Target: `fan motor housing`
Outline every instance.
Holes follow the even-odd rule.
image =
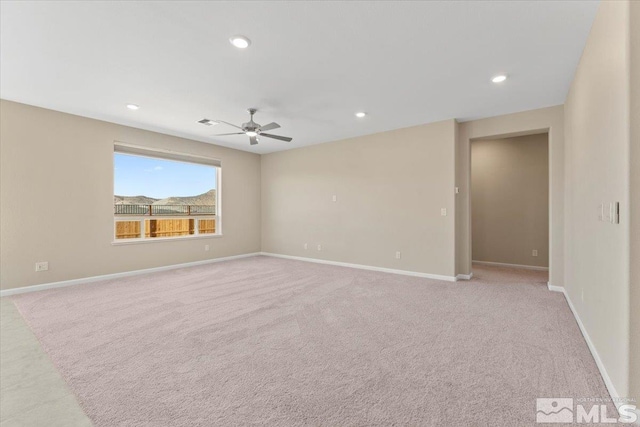
[[[261,126],[260,125],[252,121],[241,124],[244,131],[256,131],[257,133],[257,129]]]
[[[253,115],[257,112],[257,108],[250,108],[246,111],[248,111],[250,115],[250,121],[242,124],[242,127],[244,131],[255,131],[260,128],[260,124],[255,123],[253,120]]]

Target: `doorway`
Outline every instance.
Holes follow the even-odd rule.
[[[549,226],[550,220],[549,197],[549,139],[548,132],[530,135],[512,137],[475,139],[471,141],[471,252],[473,263],[542,270],[549,270]]]

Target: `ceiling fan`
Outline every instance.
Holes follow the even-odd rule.
[[[258,110],[254,108],[251,108],[247,110],[250,115],[250,120],[240,126],[235,125],[221,120],[213,120],[216,122],[223,123],[242,130],[242,132],[229,133],[214,135],[215,136],[240,135],[244,134],[250,137],[250,145],[254,145],[258,144],[259,136],[290,142],[293,138],[264,133],[264,131],[280,128],[280,125],[274,122],[267,124],[263,126],[253,121],[253,116]]]

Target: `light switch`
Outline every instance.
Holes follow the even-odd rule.
[[[441,208],[441,216],[447,216],[447,209],[445,208]]]
[[[332,201],[335,202],[337,202],[337,195],[333,195],[332,197]]]
[[[604,203],[602,203],[599,205],[599,209],[598,220],[600,221],[604,221]]]
[[[615,203],[609,203],[609,219],[612,224],[615,223]]]

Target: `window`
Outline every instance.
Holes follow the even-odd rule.
[[[147,241],[217,235],[221,234],[220,223],[219,185],[221,172],[220,160],[170,152],[163,152],[116,143],[114,153],[114,236],[116,241]]]

